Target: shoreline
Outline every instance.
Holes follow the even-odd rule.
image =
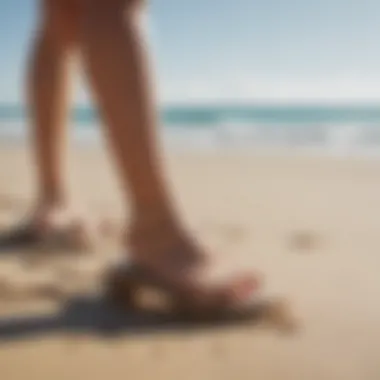
[[[192,157],[238,157],[250,159],[282,159],[309,160],[359,162],[373,162],[375,165],[380,159],[380,151],[372,152],[365,151],[359,152],[328,152],[321,149],[307,147],[298,149],[293,147],[285,148],[274,147],[272,148],[252,146],[250,147],[205,147],[177,146],[163,142],[161,144],[163,155],[167,157],[187,156]],[[105,146],[103,139],[93,140],[81,140],[73,139],[69,144],[70,150],[77,152],[83,151],[92,152],[108,152]],[[30,144],[26,137],[20,138],[16,137],[14,138],[0,138],[0,149],[3,151],[10,151],[15,150],[21,152],[30,148]]]

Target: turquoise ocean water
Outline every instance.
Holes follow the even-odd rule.
[[[166,143],[174,148],[185,149],[243,149],[251,151],[290,149],[294,151],[315,152],[326,154],[363,154],[380,155],[380,106],[255,106],[251,105],[219,106],[199,106],[183,105],[162,107],[159,114],[161,133]],[[0,104],[0,141],[17,141],[25,138],[28,119],[26,112],[21,106]],[[74,130],[74,139],[83,142],[96,142],[100,138],[99,131],[100,122],[95,111],[89,107],[75,108],[71,114],[70,123]]]

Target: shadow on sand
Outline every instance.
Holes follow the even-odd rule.
[[[4,256],[13,254],[15,252],[19,252],[28,253],[42,250],[41,243],[37,237],[32,231],[22,227],[12,227],[1,231],[0,234],[0,255]]]
[[[39,316],[14,316],[0,319],[0,343],[45,336],[53,334],[76,335],[92,335],[111,338],[126,335],[147,334],[167,332],[194,332],[204,330],[217,329],[235,326],[247,326],[252,325],[258,327],[263,325],[268,314],[269,304],[263,303],[258,304],[244,313],[225,315],[220,320],[204,321],[185,320],[181,317],[172,314],[138,310],[132,310],[127,312],[117,309],[99,297],[85,296],[70,300],[59,313]],[[282,331],[286,326],[279,323],[270,323],[271,327]]]

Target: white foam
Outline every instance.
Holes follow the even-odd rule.
[[[188,150],[242,149],[254,152],[263,151],[286,151],[339,156],[361,155],[375,157],[380,156],[380,125],[372,124],[312,124],[308,125],[302,124],[250,124],[244,121],[240,122],[225,122],[212,125],[178,125],[162,127],[160,135],[166,146],[171,149]],[[22,141],[26,141],[28,133],[25,123],[21,122],[0,122],[0,142],[6,143]],[[95,125],[72,125],[74,142],[82,144],[98,144],[102,137],[100,127]]]

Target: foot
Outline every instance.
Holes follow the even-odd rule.
[[[44,205],[38,205],[26,219],[24,223],[16,228],[13,233],[14,241],[19,240],[23,243],[52,244],[57,246],[75,249],[87,250],[91,248],[92,244],[92,229],[88,220],[80,213],[72,207],[68,207]]]
[[[187,311],[204,312],[220,311],[245,305],[260,288],[260,282],[257,275],[249,273],[245,274],[240,273],[227,280],[211,279],[208,275],[207,254],[196,241],[182,230],[172,225],[164,225],[149,234],[141,235],[142,230],[132,228],[130,236],[130,245],[132,249],[129,255],[129,259],[138,270],[139,282],[141,286],[145,284],[163,291],[173,299],[175,306]],[[123,272],[118,272],[119,282]],[[132,283],[136,285],[136,274]],[[129,274],[125,273],[127,283]]]

